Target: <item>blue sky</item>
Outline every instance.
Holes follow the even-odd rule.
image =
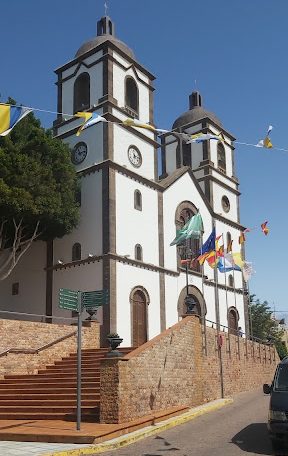
[[[155,84],[155,122],[161,128],[169,128],[177,116],[188,109],[188,96],[196,87],[201,92],[203,103],[207,109],[217,114],[226,130],[230,131],[239,141],[255,143],[264,135],[269,124],[275,126],[271,136],[274,145],[288,149],[287,86],[287,28],[288,0],[244,0],[232,2],[228,0],[208,0],[201,2],[167,0],[161,1],[109,0],[109,14],[116,25],[116,35],[133,49],[138,60],[157,77]],[[47,1],[31,0],[12,0],[1,5],[1,57],[0,92],[2,102],[10,95],[23,104],[50,110],[56,110],[56,80],[53,70],[71,59],[82,43],[96,34],[96,22],[104,13],[104,0],[51,0]],[[235,154],[237,175],[240,181],[241,201],[241,223],[248,227],[259,227],[264,220],[269,220],[270,234],[266,238],[258,228],[247,235],[246,258],[253,262],[256,273],[250,283],[250,290],[261,299],[267,299],[272,307],[288,312],[285,287],[286,279],[286,232],[288,225],[287,200],[288,190],[288,153],[237,145]],[[42,121],[47,128],[55,118],[50,115],[40,115]]]

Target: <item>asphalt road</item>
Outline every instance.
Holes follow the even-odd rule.
[[[260,389],[252,392],[239,394],[234,399],[234,403],[214,412],[210,412],[187,423],[147,438],[118,450],[104,452],[104,456],[212,456],[231,456],[274,455],[268,435],[266,425],[269,399]],[[288,455],[288,451],[280,453]]]

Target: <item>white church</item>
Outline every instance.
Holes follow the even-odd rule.
[[[86,291],[108,289],[110,302],[98,308],[96,316],[101,325],[102,342],[110,331],[119,333],[125,346],[139,346],[177,322],[188,312],[185,303],[187,292],[199,314],[208,325],[216,324],[228,326],[235,331],[239,327],[248,331],[248,319],[241,272],[222,274],[205,263],[204,270],[195,262],[189,265],[188,274],[180,259],[186,249],[170,245],[178,229],[199,209],[203,220],[205,241],[215,226],[217,236],[223,234],[225,245],[232,239],[236,250],[241,251],[237,240],[244,227],[239,223],[239,183],[235,175],[233,136],[225,130],[220,120],[212,113],[203,108],[200,94],[196,91],[189,96],[189,110],[176,118],[170,132],[157,137],[154,132],[121,124],[128,117],[154,126],[153,105],[153,74],[137,61],[132,50],[115,37],[114,24],[106,15],[97,23],[97,36],[81,46],[71,60],[56,70],[58,91],[57,112],[62,113],[74,113],[81,111],[97,112],[111,122],[95,124],[83,131],[78,138],[75,134],[83,120],[75,117],[67,119],[60,113],[54,124],[54,135],[70,145],[72,161],[81,179],[80,211],[81,217],[80,224],[71,234],[48,243],[36,241],[8,278],[0,284],[1,310],[47,315],[70,317],[72,313],[58,308],[59,288]],[[223,141],[206,141],[199,143],[186,144],[177,132],[223,134]],[[199,250],[199,241],[193,240],[185,247],[192,258]],[[159,149],[161,153],[161,166],[158,166]]]

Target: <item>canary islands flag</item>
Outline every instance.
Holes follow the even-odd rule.
[[[5,136],[10,133],[14,126],[28,114],[33,110],[25,107],[13,106],[5,104],[0,104],[0,136]]]

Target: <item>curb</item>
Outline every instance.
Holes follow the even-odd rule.
[[[84,447],[73,450],[66,450],[58,452],[47,453],[43,453],[42,456],[76,456],[100,454],[110,450],[114,450],[134,443],[145,438],[187,422],[202,415],[219,409],[234,402],[232,398],[227,398],[225,399],[219,399],[191,409],[181,415],[166,420],[139,430],[130,433],[123,436],[112,439],[106,442],[101,443],[88,447]]]

